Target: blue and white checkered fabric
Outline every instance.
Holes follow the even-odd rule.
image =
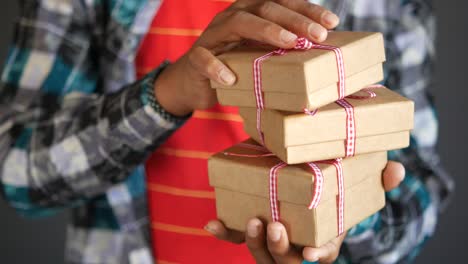
[[[139,46],[159,6],[159,0],[22,0],[14,38],[1,80],[0,94],[0,189],[6,201],[21,214],[34,217],[49,215],[66,208],[72,208],[72,219],[69,225],[65,259],[69,263],[153,263],[150,248],[143,163],[150,153],[185,121],[165,119],[143,100],[145,87],[152,86],[159,69],[139,81],[135,80],[134,60]],[[339,12],[343,22],[340,29],[383,32],[386,38],[387,61],[385,85],[416,101],[415,125],[410,148],[392,153],[390,158],[403,162],[407,169],[407,176],[400,188],[388,194],[387,206],[379,213],[366,220],[350,231],[337,263],[384,263],[407,262],[414,258],[424,243],[433,233],[439,212],[452,189],[452,183],[442,168],[434,149],[437,138],[437,119],[429,93],[435,52],[434,43],[435,24],[432,0],[332,0],[321,3]]]

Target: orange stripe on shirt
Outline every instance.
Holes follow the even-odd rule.
[[[192,36],[196,37],[200,36],[203,31],[204,30],[199,29],[181,28],[172,28],[158,27],[154,27],[150,29],[148,33],[151,34],[165,35],[180,36]]]
[[[179,264],[176,262],[172,262],[159,259],[157,259],[157,263],[160,264]]]
[[[214,153],[210,152],[202,151],[186,150],[173,148],[161,147],[156,152],[161,154],[186,158],[190,158],[207,159],[211,157]]]
[[[201,228],[184,227],[184,226],[173,225],[159,222],[153,222],[151,226],[152,226],[153,229],[165,231],[175,233],[192,235],[201,236],[212,236],[210,233],[205,230]]]
[[[213,191],[209,191],[193,190],[186,189],[173,187],[166,185],[159,184],[153,183],[148,183],[148,190],[153,191],[161,193],[169,194],[177,196],[181,196],[195,198],[215,199],[215,195]]]
[[[205,119],[210,119],[221,120],[239,122],[243,122],[243,120],[240,115],[236,114],[226,113],[218,113],[214,112],[202,111],[198,110],[200,111],[195,111],[193,115],[194,118]]]

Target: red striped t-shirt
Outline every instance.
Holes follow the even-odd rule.
[[[255,263],[244,245],[237,245],[217,240],[202,228],[208,221],[216,218],[214,192],[208,183],[207,168],[207,160],[209,156],[247,138],[242,128],[242,122],[236,108],[217,106],[205,111],[195,111],[191,119],[170,137],[168,141],[155,152],[146,164],[147,181],[153,252],[158,263]],[[224,9],[230,4],[228,0],[168,0],[163,2],[153,21],[149,32],[142,44],[137,59],[137,66],[139,77],[160,64],[165,58],[174,61],[187,51],[216,14]]]

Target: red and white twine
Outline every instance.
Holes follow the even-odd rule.
[[[338,236],[342,235],[344,232],[344,194],[345,194],[344,187],[344,177],[342,164],[342,160],[343,159],[339,158],[338,159],[327,161],[322,161],[317,163],[321,163],[332,164],[336,168],[337,182],[338,190],[337,201],[337,214],[338,232]]]
[[[338,100],[336,103],[345,109],[346,113],[346,129],[345,152],[346,157],[354,156],[355,152],[356,133],[354,112],[354,108],[349,102],[344,99],[346,94],[345,71],[343,55],[341,49],[337,47],[327,45],[315,44],[304,38],[299,38],[293,50],[302,50],[317,49],[333,51],[335,54],[337,64],[338,76]],[[261,115],[264,108],[264,104],[261,66],[263,61],[273,56],[286,54],[288,50],[282,49],[278,49],[262,56],[254,60],[253,66],[254,84],[254,90],[256,101],[257,112],[256,119],[257,131],[261,142],[265,147],[265,141],[261,126]],[[338,235],[341,235],[344,231],[344,197],[343,174],[341,163],[341,159],[336,159],[331,163],[337,168],[337,178],[339,193],[337,197]],[[278,171],[286,166],[285,162],[281,162],[270,169],[270,201],[272,221],[279,221],[279,212],[277,194],[277,181]],[[317,207],[320,201],[323,187],[323,176],[321,171],[315,163],[311,162],[306,164],[312,169],[315,176],[312,200],[308,208],[313,209]],[[314,116],[317,112],[317,110],[310,111],[307,107],[303,112],[310,116]],[[376,94],[370,91],[369,96],[374,97]]]
[[[270,52],[254,60],[253,66],[254,84],[254,89],[256,101],[257,113],[257,130],[262,144],[265,145],[263,132],[261,130],[261,114],[264,108],[264,103],[262,83],[262,73],[261,68],[262,62],[269,58],[273,56],[279,55],[280,56],[285,54],[289,51],[281,48]],[[314,44],[308,40],[304,38],[299,38],[295,47],[293,48],[296,50],[308,50],[314,47]]]
[[[337,205],[338,227],[338,236],[344,233],[344,182],[343,171],[340,158],[335,160],[314,162],[305,163],[311,168],[314,176],[313,181],[313,188],[311,201],[308,207],[309,210],[317,208],[320,203],[323,191],[324,179],[322,171],[316,163],[320,163],[331,164],[335,166],[337,171],[337,180],[338,186]],[[280,215],[278,195],[278,174],[281,169],[288,166],[287,164],[281,161],[270,169],[269,176],[269,194],[270,208],[272,221],[277,222],[280,220]],[[254,158],[274,156],[269,150],[262,146],[259,146],[247,143],[241,143],[237,146],[244,148],[262,152],[262,154],[241,154],[228,152],[224,152],[225,155]]]
[[[345,99],[346,91],[344,59],[341,49],[337,47],[326,45],[315,44],[304,38],[299,38],[293,50],[302,50],[317,49],[333,51],[336,57],[338,73],[338,99],[336,103],[346,110],[346,129],[345,152],[345,157],[355,156],[356,132],[354,112],[354,107]],[[263,61],[273,56],[286,54],[289,50],[281,49],[277,49],[262,56],[254,60],[253,66],[254,84],[254,91],[256,100],[257,114],[257,130],[261,142],[263,146],[258,146],[246,143],[241,143],[241,147],[258,151],[263,152],[262,154],[240,154],[225,152],[225,155],[256,158],[274,156],[265,146],[264,137],[261,127],[261,115],[265,106],[263,97],[261,65]],[[312,198],[308,208],[313,209],[317,208],[320,202],[323,190],[323,184],[324,180],[322,172],[316,163],[321,163],[332,164],[336,169],[338,193],[337,198],[337,208],[338,236],[344,234],[344,180],[342,164],[342,158],[332,160],[306,163],[311,169],[314,175],[314,188],[312,194]],[[269,176],[269,192],[271,215],[273,222],[279,221],[280,217],[278,197],[278,174],[280,170],[288,165],[284,162],[280,162],[270,169]],[[374,85],[361,90],[367,94],[366,96],[354,95],[348,96],[349,99],[366,99],[375,97],[377,95],[370,89],[382,87],[381,85]],[[304,113],[310,116],[314,116],[318,110],[314,110],[304,109]]]
[[[277,185],[278,171],[282,168],[286,167],[287,163],[281,162],[271,168],[269,175],[269,190],[270,206],[272,221],[274,222],[278,222],[280,218],[279,213],[278,196]]]
[[[355,155],[356,136],[355,119],[354,112],[354,108],[346,99],[342,99],[335,102],[345,110],[346,114],[346,129],[345,150],[345,157],[351,157]]]
[[[344,177],[341,158],[335,160],[315,162],[320,163],[332,164],[336,169],[338,191],[337,200],[336,198],[337,209],[338,237],[344,233]],[[287,166],[285,162],[281,162],[271,168],[269,175],[269,190],[270,206],[272,221],[276,222],[280,220],[279,204],[278,199],[278,174],[279,170]],[[314,188],[311,201],[308,209],[313,209],[317,208],[320,202],[323,191],[324,178],[321,169],[314,162],[310,162],[306,164],[312,169],[314,176]]]
[[[262,75],[261,66],[264,61],[273,56],[280,56],[285,54],[289,51],[281,48],[270,52],[254,60],[253,66],[254,88],[254,92],[256,100],[257,115],[256,116],[256,126],[260,141],[265,146],[264,135],[261,126],[261,114],[265,107],[262,83]],[[299,38],[296,45],[292,50],[305,50],[316,49],[333,51],[336,57],[338,74],[338,100],[344,99],[346,92],[344,58],[340,48],[328,45],[317,44],[313,43],[305,38]],[[355,140],[346,140],[346,157],[353,156],[355,151],[348,151],[354,149],[355,145]],[[355,135],[354,126],[347,126],[347,136]],[[304,109],[304,113],[311,116],[315,115],[317,110]],[[347,114],[352,114],[355,112],[346,110]],[[350,118],[354,120],[354,116]],[[341,104],[342,107],[345,107]]]

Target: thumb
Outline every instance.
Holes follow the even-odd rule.
[[[195,47],[189,52],[188,59],[191,66],[200,73],[207,78],[217,82],[221,84],[230,86],[236,81],[236,77],[234,73],[215,56],[208,50],[202,47],[198,46]]]
[[[404,180],[405,174],[405,169],[403,165],[401,163],[393,161],[389,161],[383,173],[383,183],[385,191],[390,191],[394,189],[399,186],[400,183]]]

